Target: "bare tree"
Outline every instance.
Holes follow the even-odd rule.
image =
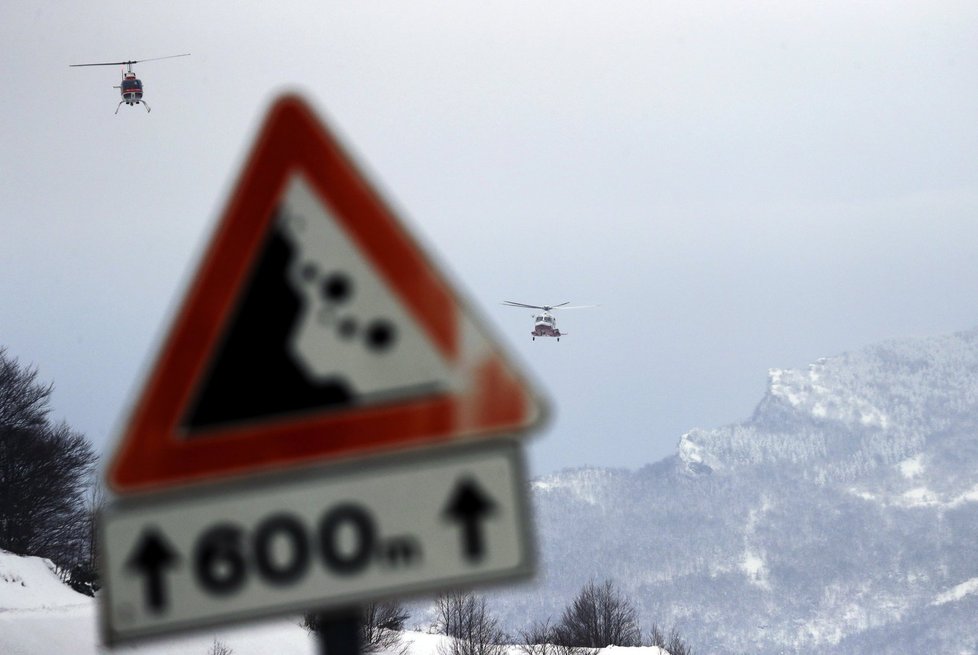
[[[534,621],[528,629],[519,629],[517,648],[525,655],[592,655],[597,652],[597,649],[560,644],[555,629],[549,618],[545,621]]]
[[[666,640],[661,630],[657,624],[653,623],[652,627],[646,640],[646,645],[657,647],[664,650],[666,646]]]
[[[93,476],[86,496],[85,507],[85,532],[86,542],[85,546],[87,558],[87,566],[93,570],[98,570],[99,566],[98,555],[98,516],[107,503],[105,488],[97,476]]]
[[[549,618],[545,621],[535,621],[527,628],[518,630],[518,641],[517,646],[523,655],[555,655],[556,649],[555,643],[556,639],[553,627]]]
[[[5,348],[0,347],[0,425],[8,429],[30,430],[47,426],[49,409],[49,399],[53,389],[53,384],[43,385],[37,381],[37,367],[23,367],[14,359],[7,357]]]
[[[382,651],[404,653],[407,645],[399,647],[403,630],[409,615],[399,601],[394,600],[366,604],[363,610],[361,628],[361,651],[367,653]]]
[[[37,430],[7,429],[0,425],[0,546],[15,553],[48,557],[62,565],[74,565],[84,539],[85,521],[83,499],[85,483],[96,461],[96,456],[83,436],[62,425],[55,429]]]
[[[592,580],[583,587],[570,606],[565,609],[560,620],[555,629],[557,643],[570,647],[602,648],[609,645],[622,646],[639,646],[641,641],[641,635],[634,607],[621,593],[610,579],[599,585]]]
[[[691,648],[681,637],[677,629],[673,628],[670,632],[669,640],[665,648],[672,655],[693,655],[693,652]]]
[[[37,382],[37,368],[21,366],[0,348],[0,547],[19,554],[46,556],[65,569],[75,565],[85,549],[84,495],[97,459],[92,447],[83,435],[70,429],[67,424],[52,425],[48,418],[51,386]]]
[[[359,639],[361,652],[368,653],[386,651],[402,654],[406,651],[406,647],[399,647],[402,631],[409,616],[399,601],[393,600],[365,604],[362,608],[359,626]],[[303,626],[317,634],[322,634],[327,627],[323,622],[323,615],[319,613],[309,613],[304,618]]]
[[[207,655],[233,655],[233,649],[227,646],[224,642],[214,638],[211,648],[208,650]]]
[[[498,620],[490,614],[485,597],[478,597],[468,591],[452,590],[439,595],[436,601],[436,630],[452,638],[446,647],[439,647],[439,655],[505,655],[505,635],[498,625]]]
[[[68,568],[61,570],[62,579],[76,590],[92,597],[101,587],[99,570],[100,566],[98,548],[98,516],[107,501],[104,487],[96,475],[91,477],[83,504],[81,522],[81,533],[77,546],[77,552],[72,558],[73,564]]]
[[[666,651],[671,655],[693,655],[692,649],[682,638],[677,628],[673,627],[670,631],[667,639],[664,634],[657,624],[653,624],[652,628],[646,638],[645,645],[650,646],[654,646]]]

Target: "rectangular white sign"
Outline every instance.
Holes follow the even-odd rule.
[[[353,461],[322,469],[300,471],[194,491],[121,502],[104,513],[101,531],[104,581],[102,619],[104,638],[109,643],[271,615],[350,606],[374,599],[527,576],[533,573],[534,560],[526,503],[526,484],[520,445],[507,439],[492,439],[474,446],[441,448],[381,458]]]

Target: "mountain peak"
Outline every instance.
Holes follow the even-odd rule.
[[[808,466],[819,478],[841,476],[845,478],[876,466],[894,464],[918,454],[926,441],[946,431],[955,423],[978,415],[978,328],[945,336],[896,340],[831,357],[820,358],[804,369],[769,369],[767,390],[748,421],[708,430],[694,429],[682,436],[678,449],[679,458],[688,472],[699,473],[755,464],[795,464]]]

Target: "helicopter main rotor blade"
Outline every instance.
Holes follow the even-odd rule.
[[[70,67],[98,66],[123,65],[130,65],[145,62],[166,59],[187,56],[191,53],[184,53],[182,54],[138,60],[121,61],[113,62],[91,63],[75,64],[68,66]]]
[[[546,308],[542,306],[538,306],[521,303],[516,302],[512,301],[504,301],[502,304],[506,306],[522,308],[542,309],[546,310]]]
[[[136,60],[130,63],[138,63],[152,61],[167,59],[186,56],[190,56],[191,53],[185,53],[181,54],[161,57],[139,60]]]
[[[557,310],[589,308],[597,307],[600,305],[582,305],[570,306],[568,301],[554,305],[548,305],[540,306],[521,303],[510,301],[504,301],[502,305],[512,307],[525,308],[540,309],[546,311]]]
[[[90,63],[78,64],[74,64],[68,66],[70,67],[100,66],[128,65],[127,64],[137,63],[134,61],[121,61],[119,62]]]

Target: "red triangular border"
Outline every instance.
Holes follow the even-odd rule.
[[[347,157],[333,136],[300,98],[288,94],[272,106],[199,269],[123,433],[106,477],[111,488],[120,493],[148,490],[427,443],[442,442],[459,436],[524,429],[541,417],[542,407],[496,349],[474,373],[465,396],[444,394],[376,407],[343,409],[210,430],[206,437],[187,439],[178,426],[196,386],[204,374],[273,219],[276,206],[292,173],[299,171],[351,237],[449,364],[459,358],[461,304],[454,292]]]

